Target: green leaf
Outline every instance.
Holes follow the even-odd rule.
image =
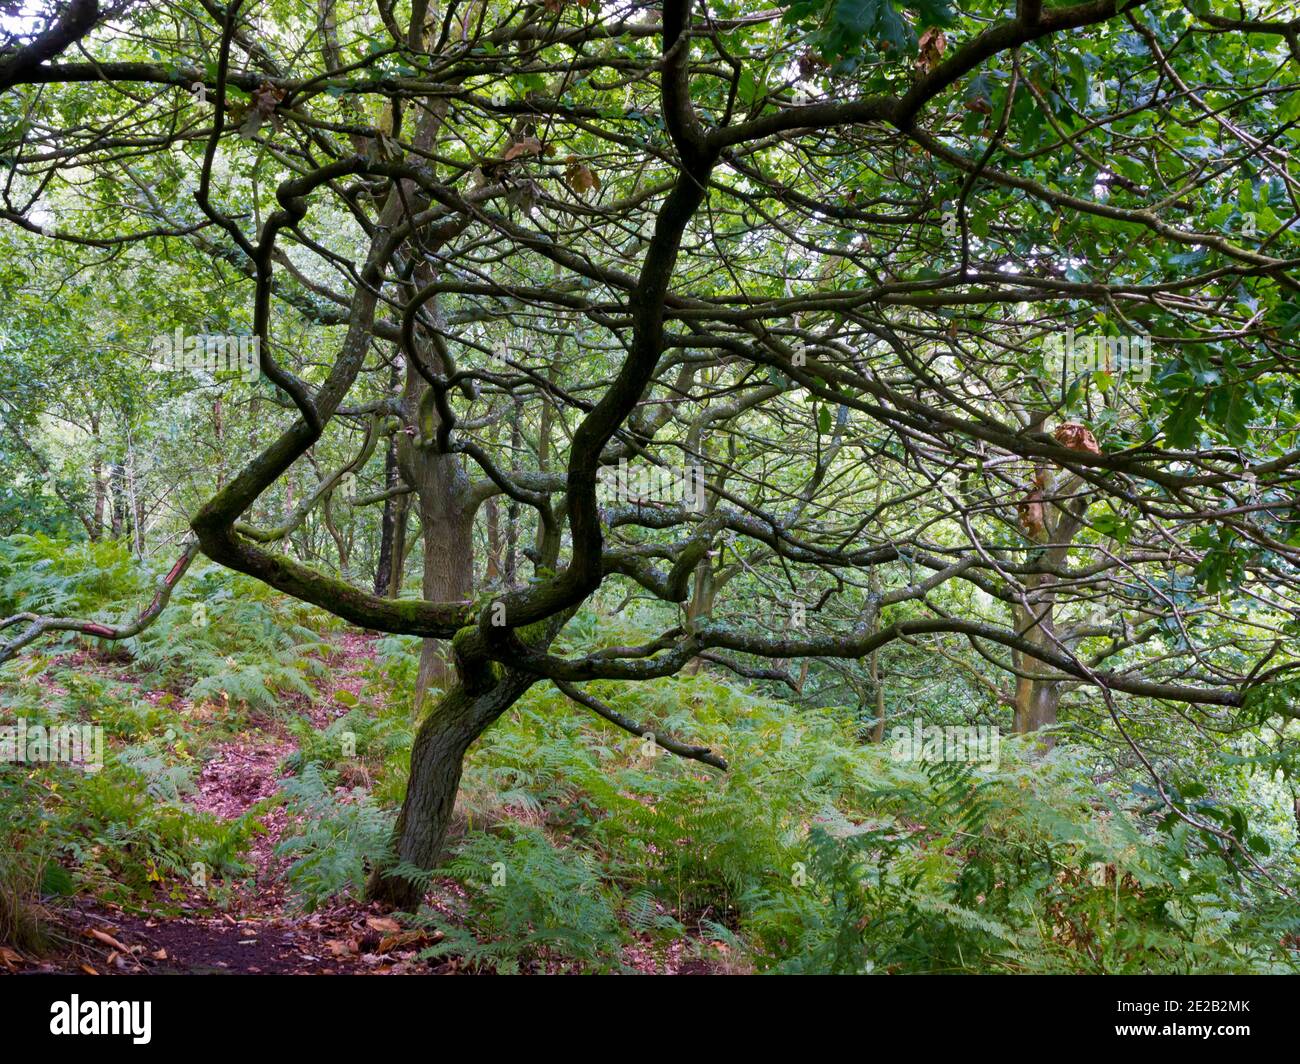
[[[1254,413],[1254,407],[1243,385],[1238,384],[1233,386],[1224,385],[1214,389],[1209,394],[1206,406],[1208,414],[1222,430],[1230,443],[1240,446],[1246,442],[1249,434],[1249,421]]]
[[[1193,446],[1198,438],[1199,428],[1199,417],[1205,397],[1200,393],[1189,393],[1183,397],[1163,423],[1163,431],[1170,447],[1184,449]]]

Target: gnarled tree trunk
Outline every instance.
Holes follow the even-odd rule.
[[[464,682],[453,685],[432,706],[419,725],[412,748],[410,775],[406,796],[394,830],[394,849],[399,863],[425,869],[435,868],[450,823],[460,782],[464,757],[472,743],[536,681],[534,677],[510,672],[485,689],[471,690]],[[423,888],[406,877],[374,871],[367,886],[367,897],[404,910],[414,911],[424,894]]]
[[[422,553],[423,564],[422,593],[425,600],[438,602],[465,601],[472,596],[474,575],[473,526],[479,502],[473,492],[471,482],[457,455],[439,453],[434,443],[440,420],[423,377],[412,367],[408,366],[403,397],[404,422],[417,431],[398,435],[397,462],[404,478],[414,489],[423,536]],[[435,639],[423,640],[412,711],[418,716],[431,686],[448,687],[452,667]]]

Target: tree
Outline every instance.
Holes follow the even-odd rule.
[[[325,0],[313,26],[279,4],[199,2],[105,14],[66,59],[67,20],[53,19],[0,51],[7,222],[72,256],[169,257],[237,291],[260,355],[259,409],[242,467],[214,485],[189,522],[204,555],[363,627],[425,638],[421,685],[442,692],[420,719],[391,867],[375,872],[372,895],[411,907],[441,847],[467,749],[530,685],[549,680],[577,703],[638,734],[654,731],[581,688],[589,680],[643,681],[702,666],[799,687],[784,662],[871,662],[868,687],[879,690],[878,652],[896,642],[965,642],[1001,681],[1021,732],[1054,725],[1066,695],[1081,695],[1072,712],[1105,715],[1149,765],[1124,725],[1123,697],[1212,711],[1290,715],[1297,603],[1295,332],[1300,324],[1294,249],[1300,20],[1252,20],[1203,0],[1172,8],[1104,0],[1067,4],[804,2],[755,12],[733,3],[379,5]],[[317,547],[310,522],[348,474],[372,478],[354,509],[412,494],[422,537],[422,598],[395,597],[334,574],[345,550]],[[613,588],[659,604],[663,633],[647,644],[576,655],[564,649],[563,626],[585,602]],[[489,500],[504,501],[531,575],[500,566],[474,587],[475,530]],[[175,327],[166,307],[141,308],[140,334]],[[665,749],[720,765],[719,754],[655,733]],[[400,480],[365,468],[389,439]],[[386,563],[398,573],[407,547],[393,528]],[[312,463],[315,486],[284,498]],[[10,654],[45,622],[29,617]],[[439,668],[433,640],[450,646],[450,668]]]

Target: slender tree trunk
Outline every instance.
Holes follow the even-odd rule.
[[[1061,693],[1059,682],[1039,677],[1049,669],[1033,657],[1018,651],[1013,654],[1014,665],[1021,674],[1016,681],[1013,730],[1017,734],[1027,734],[1056,724]],[[1032,613],[1020,605],[1013,609],[1016,630],[1035,646],[1050,648],[1052,644],[1048,634],[1054,631],[1054,605],[1051,600],[1037,601],[1031,598]],[[1051,749],[1055,742],[1050,734],[1040,737],[1040,743],[1044,749]]]
[[[495,497],[491,497],[484,503],[487,540],[487,553],[484,572],[485,585],[492,586],[500,579],[502,571],[502,538],[500,532],[500,509],[498,501]]]
[[[104,479],[104,473],[102,460],[97,454],[93,462],[92,472],[94,481],[94,507],[92,525],[89,530],[89,537],[92,542],[98,541],[102,534],[107,500],[107,491]]]
[[[886,721],[884,682],[879,660],[879,647],[871,652],[869,661],[870,677],[875,704],[876,718],[872,736],[873,742],[880,743],[884,741]],[[878,604],[881,589],[880,568],[873,566],[868,575],[868,590]],[[879,629],[879,608],[874,613],[871,630],[874,635]],[[879,506],[880,491],[877,487],[876,499]]]
[[[92,474],[94,482],[94,506],[92,524],[88,531],[91,542],[97,542],[102,534],[107,500],[107,489],[105,485],[99,422],[98,418],[92,415],[91,422],[94,452],[92,467]]]
[[[218,458],[216,484],[219,491],[224,486],[224,464],[225,458],[224,435],[224,413],[222,401],[219,396],[214,399],[213,406],[213,414],[214,432],[218,445],[219,460]]]
[[[119,539],[123,534],[126,525],[127,505],[125,486],[125,471],[120,463],[112,463],[109,467],[109,473],[112,490],[112,502],[110,510],[111,518],[111,533],[114,539]]]
[[[397,598],[402,586],[409,548],[407,542],[411,495],[401,495],[395,500],[394,519],[394,532],[390,570],[387,577],[387,597]]]
[[[391,584],[397,519],[397,496],[389,496],[384,503],[381,525],[381,535],[374,582],[375,595],[387,595]],[[395,436],[390,436],[385,456],[385,486],[389,491],[400,481],[396,455],[397,447]]]
[[[483,505],[484,511],[487,552],[483,572],[483,584],[488,587],[497,587],[503,574],[504,565],[503,550],[504,544],[501,526],[501,508],[496,495],[487,499]],[[489,431],[489,441],[492,446],[498,445],[498,436],[499,422],[494,422]]]
[[[405,497],[390,496],[385,499],[381,524],[381,537],[374,584],[375,595],[394,596],[393,583],[394,562],[401,557],[401,548],[396,546],[399,504]],[[389,437],[385,455],[385,490],[392,490],[400,481],[397,435],[396,431]],[[392,393],[400,394],[401,376],[401,358],[396,358],[390,371],[389,388]],[[404,523],[405,517],[404,510],[401,517]],[[400,561],[396,567],[400,569]]]
[[[514,588],[518,581],[518,556],[520,507],[517,501],[511,497],[507,505],[507,517],[505,563],[505,580],[507,588]],[[518,472],[522,441],[521,425],[522,401],[516,396],[512,404],[511,431],[512,472]]]
[[[870,654],[870,674],[872,689],[874,694],[876,718],[872,736],[873,742],[880,743],[884,741],[886,721],[885,690],[882,673],[879,662],[879,648]]]
[[[127,452],[126,483],[131,519],[134,552],[138,558],[143,558],[145,550],[145,521],[143,500],[137,486],[135,453],[132,447]]]
[[[436,866],[453,812],[465,755],[473,742],[533,684],[535,678],[510,673],[488,689],[472,692],[459,682],[443,694],[420,723],[412,748],[410,774],[407,792],[394,831],[393,849],[399,863],[427,870]],[[375,871],[367,884],[367,897],[406,911],[416,910],[425,890],[408,879]]]
[[[552,398],[549,394],[543,393],[537,440],[537,467],[539,472],[546,473],[550,471],[551,463],[551,437],[555,416]],[[537,556],[542,556],[545,548],[546,530],[542,522],[538,521],[536,526],[534,548]],[[553,385],[558,378],[563,356],[562,347],[548,369],[547,379]]]

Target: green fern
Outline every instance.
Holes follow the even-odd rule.
[[[277,845],[276,855],[292,859],[284,874],[302,909],[311,913],[325,900],[343,896],[361,897],[369,869],[386,858],[393,825],[392,814],[375,806],[369,796],[359,791],[337,793],[319,764],[310,762],[299,776],[283,782],[282,793],[298,825]]]

